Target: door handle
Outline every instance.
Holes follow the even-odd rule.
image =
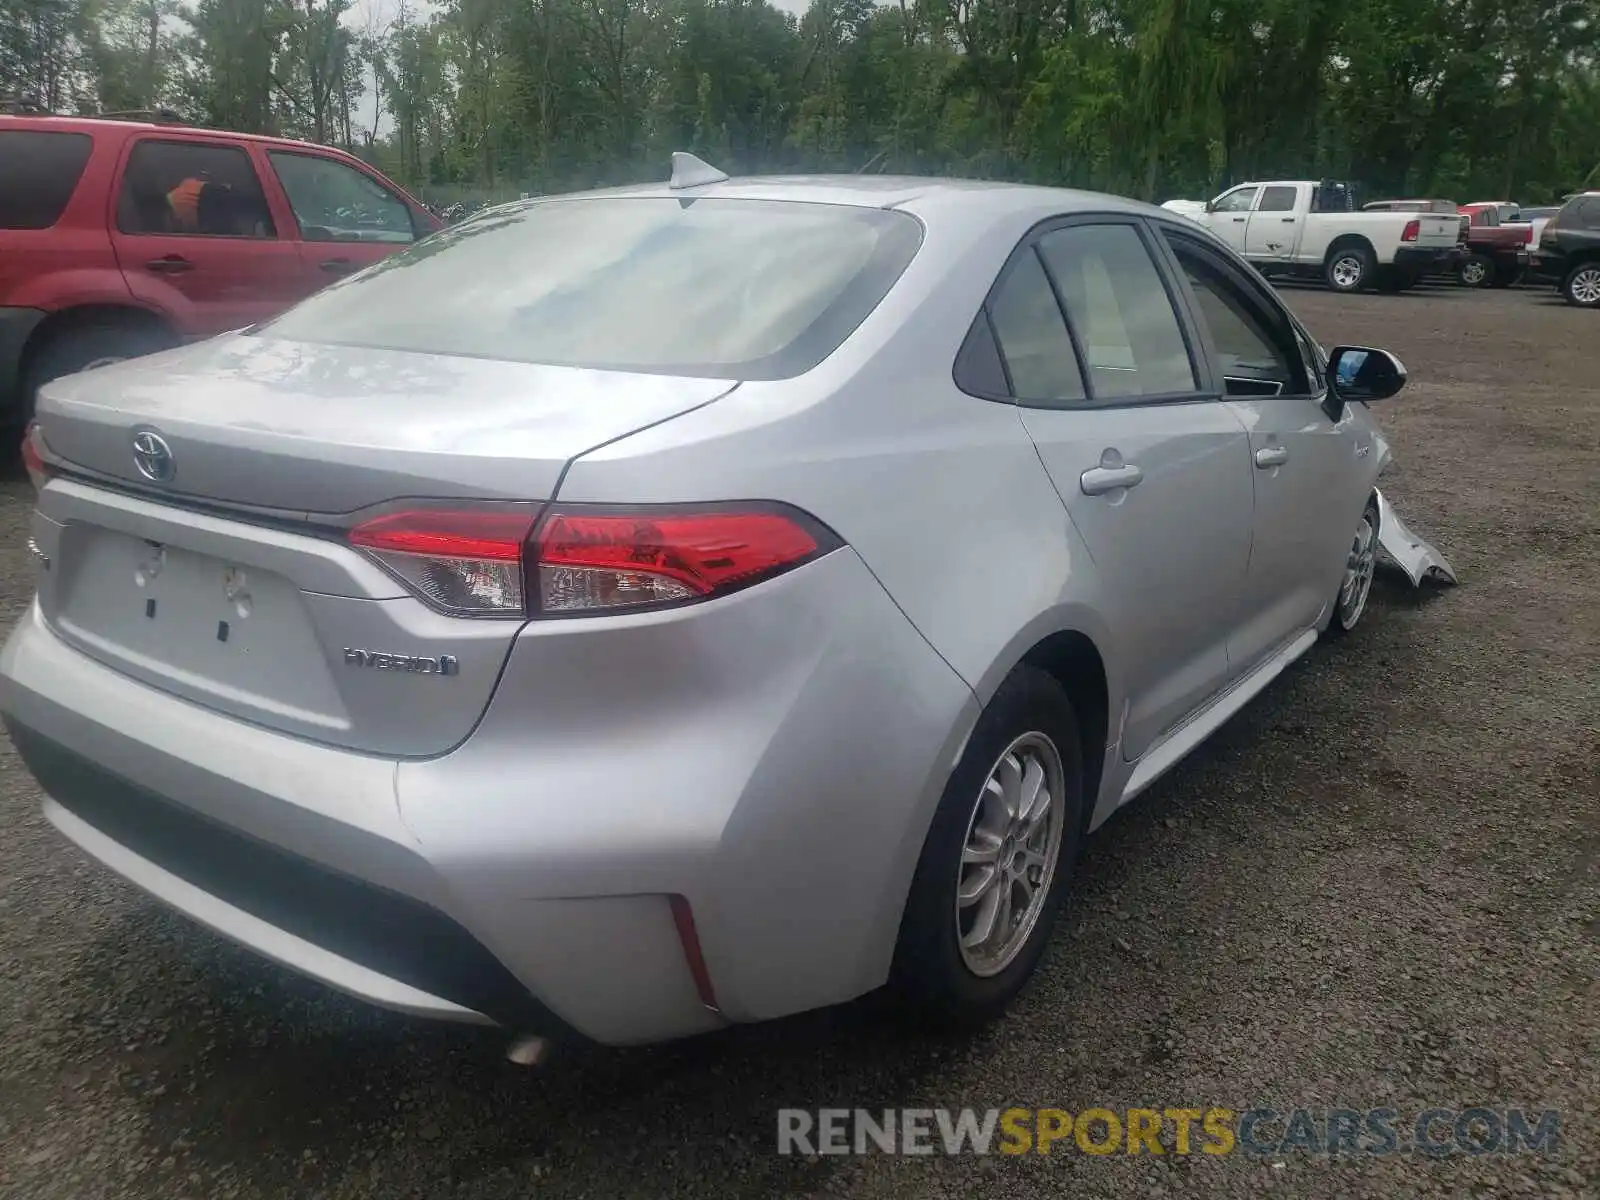
[[[1085,495],[1098,496],[1117,490],[1135,487],[1141,482],[1144,476],[1141,468],[1130,463],[1116,466],[1101,466],[1084,471],[1080,477],[1080,488]]]
[[[337,258],[323,261],[319,264],[322,271],[334,274],[348,274],[357,268],[348,258]]]
[[[1292,217],[1284,217],[1280,219],[1284,223],[1294,223],[1297,218],[1290,216]]]
[[[147,270],[160,274],[174,274],[183,273],[194,269],[193,263],[179,255],[173,254],[148,261],[145,265]]]
[[[1268,446],[1257,450],[1254,457],[1255,464],[1258,468],[1267,469],[1283,465],[1289,460],[1289,454],[1287,448],[1282,446]]]
[[[1236,223],[1244,222],[1247,218],[1244,216],[1236,216],[1230,219]]]

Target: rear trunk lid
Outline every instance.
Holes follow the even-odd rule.
[[[43,489],[31,532],[49,565],[39,572],[40,609],[57,634],[87,655],[165,692],[286,733],[366,752],[414,757],[443,753],[467,737],[487,703],[521,620],[448,616],[429,607],[337,532],[352,512],[399,499],[543,502],[551,498],[568,461],[602,443],[709,402],[737,385],[729,381],[591,371],[234,337],[56,381],[45,389],[38,412],[43,439],[64,470]],[[139,471],[132,442],[137,431],[157,432],[171,452],[172,478],[154,482]]]
[[[706,403],[735,386],[729,381],[633,374],[366,348],[326,346],[238,334],[51,382],[42,392],[38,418],[56,456],[92,473],[148,489],[131,449],[135,430],[154,430],[172,451],[173,477],[159,486],[161,494],[219,504],[270,508],[289,513],[342,514],[405,496],[548,499],[567,461],[597,445]]]

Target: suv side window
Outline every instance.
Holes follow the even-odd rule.
[[[1135,225],[1130,224],[1071,225],[1047,233],[1038,242],[1039,253],[1058,292],[1087,369],[1092,397],[1098,402],[1196,392],[1198,383],[1180,322],[1160,272]]]
[[[93,143],[88,134],[23,130],[0,131],[0,207],[0,229],[39,230],[50,228],[58,221],[77,186],[91,154]]]
[[[1580,227],[1591,230],[1600,230],[1600,196],[1582,198],[1578,201],[1576,213]]]
[[[1193,296],[1197,318],[1223,379],[1225,395],[1236,396],[1307,394],[1312,390],[1310,380],[1315,377],[1314,352],[1302,340],[1287,315],[1216,253],[1173,229],[1164,231],[1168,241],[1183,270]]]
[[[269,150],[268,159],[281,182],[305,241],[410,243],[416,236],[409,207],[391,192],[359,170],[324,156]]]
[[[125,234],[246,238],[275,238],[276,232],[261,186],[248,154],[240,147],[207,142],[145,139],[135,144],[128,158],[117,203],[117,228]]]

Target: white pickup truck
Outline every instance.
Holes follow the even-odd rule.
[[[1344,183],[1305,181],[1269,181],[1243,183],[1206,202],[1172,200],[1162,206],[1206,226],[1264,273],[1321,277],[1335,291],[1354,292],[1375,286],[1395,292],[1413,285],[1424,275],[1451,272],[1465,256],[1460,218],[1452,214],[1352,211],[1352,189]]]

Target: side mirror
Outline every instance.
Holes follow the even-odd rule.
[[[1204,204],[1204,211],[1208,214],[1213,213],[1217,211],[1216,202],[1213,198],[1212,200],[1207,200]]]
[[[1347,403],[1380,401],[1392,397],[1405,387],[1407,375],[1402,363],[1391,353],[1381,349],[1341,346],[1335,348],[1329,356],[1328,375],[1331,392],[1341,401]]]

